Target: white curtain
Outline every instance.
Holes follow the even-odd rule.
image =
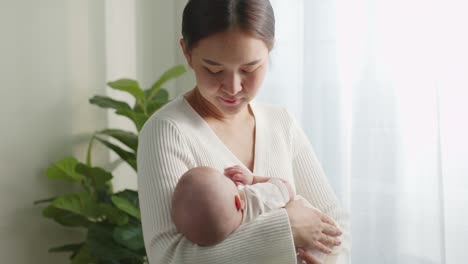
[[[463,1],[407,0],[332,0],[328,1],[310,0],[272,0],[277,20],[277,41],[272,56],[270,72],[258,99],[284,105],[300,120],[312,143],[330,180],[343,204],[352,214],[352,263],[406,263],[411,264],[468,263],[468,148],[468,18],[465,14],[468,9],[468,3]]]

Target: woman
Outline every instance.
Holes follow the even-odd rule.
[[[345,264],[349,252],[347,231],[348,219],[339,207],[335,196],[306,137],[288,112],[281,108],[252,102],[265,77],[268,65],[269,53],[273,47],[274,37],[274,16],[269,0],[190,0],[184,10],[182,28],[183,38],[180,43],[185,56],[196,77],[196,87],[189,92],[177,98],[154,114],[145,125],[140,134],[138,152],[139,188],[140,202],[145,243],[149,259],[151,264],[164,263],[296,263],[296,248],[311,248],[343,258]],[[177,232],[170,216],[171,197],[178,180],[188,169],[199,166],[211,166],[222,172],[226,167],[241,164],[255,174],[282,178],[292,183],[298,193],[321,211],[304,207],[300,201],[290,202],[285,209],[281,209],[262,215],[250,223],[243,225],[222,243],[212,247],[201,247],[193,244]],[[309,263],[320,263],[313,255],[300,249],[298,254]],[[341,228],[336,227],[328,216],[336,220]],[[334,264],[334,260],[330,257],[329,262]]]

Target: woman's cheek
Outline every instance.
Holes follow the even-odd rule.
[[[264,80],[265,72],[263,69],[262,71],[250,76],[247,80],[246,86],[249,87],[249,91],[250,90],[255,93],[256,93],[262,84],[263,80]]]
[[[197,84],[199,88],[199,89],[203,89],[208,91],[210,92],[211,91],[215,92],[217,89],[219,85],[218,82],[218,80],[209,74],[207,73],[197,73]]]

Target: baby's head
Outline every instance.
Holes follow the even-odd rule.
[[[239,195],[238,189],[231,180],[215,169],[208,167],[196,167],[186,172],[179,180],[174,192],[172,199],[172,206],[171,213],[172,219],[180,233],[193,242],[201,246],[208,246],[216,244],[224,240],[230,234],[241,224],[244,204]]]

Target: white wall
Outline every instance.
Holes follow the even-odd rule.
[[[33,206],[33,200],[46,198],[71,190],[69,184],[48,180],[44,172],[51,163],[68,155],[73,155],[83,160],[89,132],[106,126],[106,112],[88,104],[88,99],[95,94],[103,94],[105,85],[104,26],[104,5],[102,1],[26,0],[1,0],[0,5],[0,132],[0,249],[1,263],[18,264],[45,263],[49,264],[68,263],[67,255],[49,254],[47,248],[81,240],[79,234],[42,217],[41,212],[43,206]],[[107,153],[100,151],[95,157],[97,163],[107,161]]]
[[[138,78],[145,87],[149,87],[159,76],[163,72],[176,64],[184,64],[189,72],[166,86],[169,90],[171,98],[194,87],[195,81],[192,73],[186,63],[179,45],[179,41],[182,36],[181,31],[182,13],[185,6],[188,1],[184,0],[158,1],[148,0],[142,0],[137,2],[137,12],[138,16],[137,23],[137,68]]]

